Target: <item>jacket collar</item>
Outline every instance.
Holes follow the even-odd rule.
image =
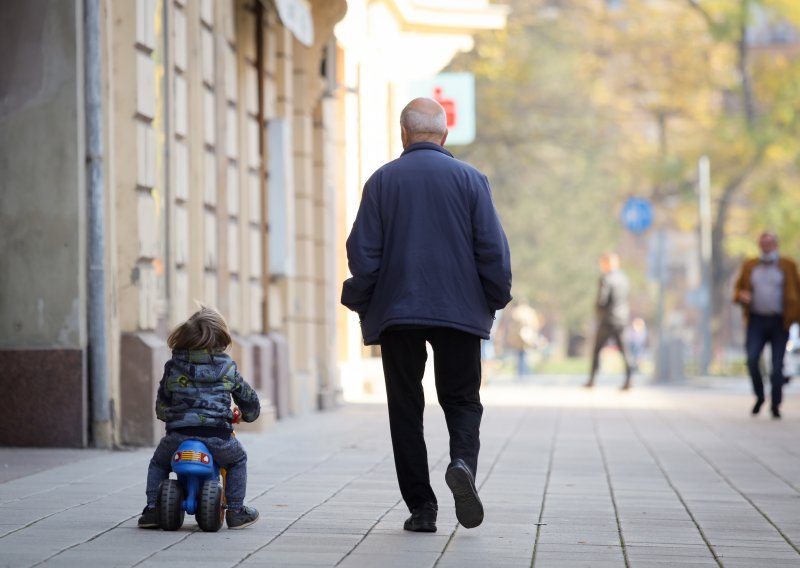
[[[405,149],[401,155],[402,156],[414,151],[419,150],[434,150],[444,154],[452,158],[453,156],[448,150],[441,146],[437,144],[430,142],[419,142],[410,145]]]
[[[172,358],[194,364],[213,364],[229,358],[231,357],[223,350],[176,350],[172,352]]]

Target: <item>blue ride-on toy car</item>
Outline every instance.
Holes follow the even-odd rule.
[[[202,530],[208,532],[217,532],[221,527],[224,519],[226,505],[224,495],[224,472],[215,462],[207,446],[201,440],[186,440],[180,444],[172,459],[172,469],[177,475],[177,479],[167,479],[161,483],[157,500],[157,508],[160,529],[174,531],[181,527],[186,513],[195,515],[197,523]]]

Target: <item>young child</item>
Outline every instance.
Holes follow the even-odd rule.
[[[159,419],[166,422],[166,434],[161,440],[149,464],[146,489],[147,503],[138,522],[139,528],[158,528],[156,504],[159,487],[162,481],[168,478],[171,468],[171,458],[181,442],[188,439],[201,440],[207,445],[215,461],[227,470],[225,493],[228,507],[226,521],[229,529],[241,529],[253,524],[259,517],[258,510],[244,505],[247,475],[246,469],[247,455],[232,431],[231,397],[238,406],[244,421],[251,422],[258,418],[260,411],[259,397],[237,371],[237,365],[226,352],[232,341],[225,319],[214,308],[203,307],[173,331],[168,338],[168,345],[172,351],[172,357],[166,364],[157,394],[156,414]]]

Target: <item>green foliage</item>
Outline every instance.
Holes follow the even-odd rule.
[[[514,295],[528,299],[548,315],[575,329],[585,321],[595,292],[598,256],[615,242],[619,229],[617,219],[622,188],[612,165],[607,139],[619,132],[618,126],[594,95],[596,84],[596,62],[578,36],[538,18],[539,2],[517,2],[507,30],[479,37],[475,51],[456,60],[451,68],[472,70],[477,75],[479,140],[458,152],[459,156],[476,164],[488,175],[493,185],[495,199],[513,248]]]
[[[756,48],[742,41],[747,29],[770,20],[800,24],[800,3],[793,0],[624,0],[622,8],[612,9],[599,0],[512,0],[507,30],[479,35],[474,50],[455,59],[450,69],[472,71],[477,78],[478,140],[456,153],[488,173],[512,247],[515,296],[528,298],[545,316],[577,332],[591,319],[599,253],[619,246],[622,229],[618,220],[620,206],[628,195],[647,195],[655,201],[659,226],[688,231],[696,230],[695,170],[700,155],[711,158],[715,248],[716,309],[721,310],[727,280],[742,255],[753,253],[756,234],[768,227],[778,231],[785,252],[800,252],[800,48]],[[632,266],[630,271],[642,275],[644,266]]]

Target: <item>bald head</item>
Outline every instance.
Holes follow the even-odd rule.
[[[447,136],[446,113],[440,104],[431,98],[421,97],[413,100],[403,109],[400,119],[402,143],[405,148],[412,144],[425,141],[443,145]]]

